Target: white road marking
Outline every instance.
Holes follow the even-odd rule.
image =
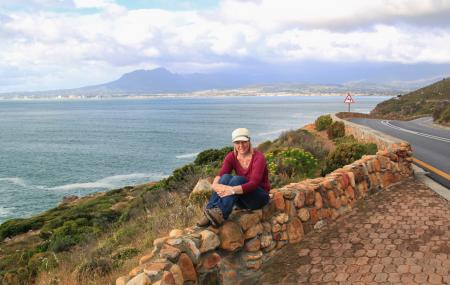
[[[450,142],[450,139],[432,135],[424,133],[422,133],[406,129],[393,125],[387,120],[384,120],[380,123],[388,127],[401,131],[428,138],[445,142]]]

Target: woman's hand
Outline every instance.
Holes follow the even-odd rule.
[[[217,193],[223,189],[223,185],[224,187],[225,185],[217,183],[213,183],[212,186],[213,191]]]
[[[213,190],[222,198],[231,195],[235,194],[233,190],[233,188],[234,187],[220,184],[215,184],[217,185],[213,185]]]

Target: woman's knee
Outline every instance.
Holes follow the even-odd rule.
[[[245,177],[241,176],[236,176],[232,177],[228,185],[231,186],[236,186],[244,184],[248,182],[248,181]]]
[[[219,184],[227,185],[231,182],[229,181],[234,177],[230,174],[224,174],[224,176],[223,174],[219,180]]]

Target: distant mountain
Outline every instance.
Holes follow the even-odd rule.
[[[396,97],[378,104],[371,113],[373,115],[394,119],[412,119],[418,117],[432,115],[437,122],[445,124],[450,124],[450,78],[446,78],[430,85],[404,95]]]
[[[251,82],[247,80],[229,80],[226,77],[214,74],[175,74],[164,68],[159,68],[151,70],[138,70],[125,74],[115,81],[99,85],[83,87],[81,90],[86,91],[93,91],[97,90],[102,91],[141,93],[141,92],[150,93],[172,93],[189,92],[212,89],[219,89],[239,87]]]
[[[409,92],[412,88],[408,88],[407,84],[373,83],[365,81],[361,81],[338,84],[312,83],[314,84],[302,83],[297,83],[295,77],[291,75],[287,76],[280,73],[269,77],[267,71],[260,73],[249,72],[244,74],[231,72],[225,73],[199,74],[200,73],[186,74],[179,74],[173,73],[163,67],[151,70],[138,70],[125,74],[118,79],[114,81],[98,85],[84,87],[76,90],[80,90],[84,92],[135,93],[180,93],[200,91],[215,89],[227,89],[234,88],[253,87],[258,89],[262,92],[296,92],[308,90],[321,91],[325,92],[332,90],[339,92],[346,92],[350,90],[354,92],[362,91],[375,94],[396,92],[399,93]]]
[[[396,95],[406,93],[428,83],[434,78],[443,78],[438,74],[450,74],[450,67],[444,66],[433,69],[433,77],[428,71],[430,66],[417,66],[417,71],[411,71],[412,66],[373,65],[363,66],[352,64],[334,64],[319,62],[306,62],[301,65],[286,65],[280,66],[252,65],[205,74],[196,73],[186,74],[174,73],[164,68],[158,68],[151,70],[137,70],[125,74],[116,80],[98,85],[87,86],[79,88],[29,92],[12,92],[0,94],[0,98],[102,98],[109,97],[177,93],[187,93],[199,91],[206,91],[211,95],[233,89],[234,94],[239,95],[279,92],[318,94],[352,92],[369,95]],[[212,90],[222,90],[217,92]]]

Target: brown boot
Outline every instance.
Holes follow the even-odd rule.
[[[207,217],[212,224],[213,226],[218,227],[223,224],[224,220],[222,212],[219,208],[214,208],[210,209],[206,209],[205,212],[206,217]]]
[[[200,221],[197,222],[197,226],[202,227],[206,227],[210,225],[211,225],[211,223],[209,219],[204,215],[203,216],[200,220]]]

